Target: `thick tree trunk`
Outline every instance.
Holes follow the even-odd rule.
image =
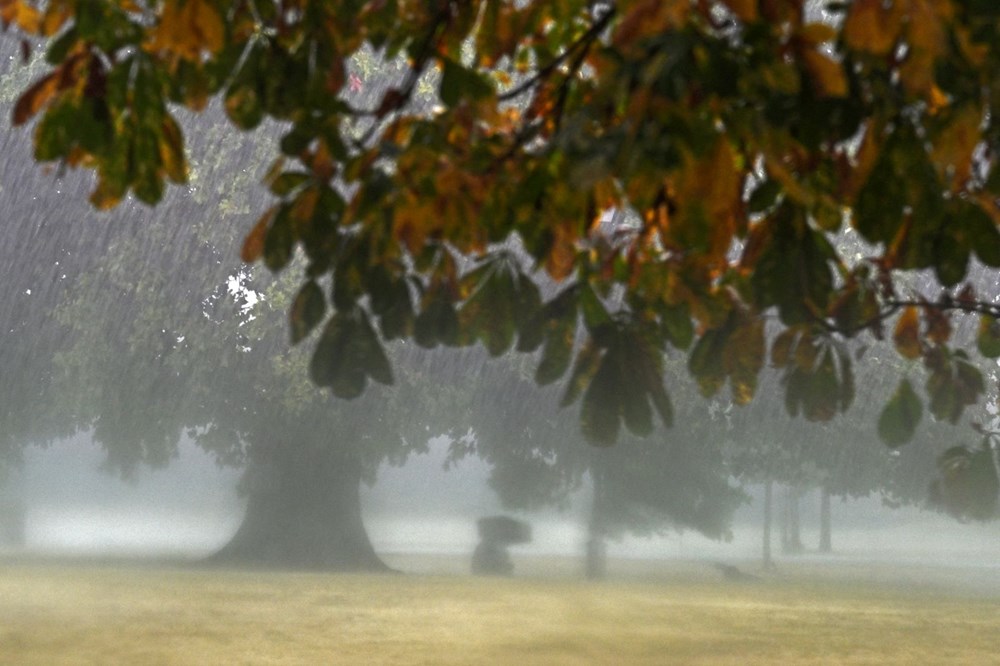
[[[830,493],[828,487],[824,485],[821,490],[820,513],[820,531],[819,552],[828,553],[832,552],[831,527],[831,516]]]
[[[588,580],[600,580],[605,578],[607,570],[606,543],[604,507],[606,489],[601,462],[602,458],[599,454],[595,453],[591,471],[593,482],[593,497],[585,557],[585,575]]]
[[[362,469],[355,459],[324,447],[291,446],[277,448],[266,460],[253,465],[244,481],[248,495],[248,504],[243,522],[229,543],[209,558],[209,562],[229,565],[348,571],[389,571],[373,550],[362,520],[359,491]]]
[[[763,569],[768,570],[773,568],[773,563],[771,546],[772,542],[772,529],[773,515],[772,511],[773,503],[772,492],[773,482],[769,480],[765,482],[763,530]]]

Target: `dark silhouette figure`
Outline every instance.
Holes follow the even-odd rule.
[[[723,576],[725,580],[735,582],[747,582],[760,581],[759,577],[743,571],[736,566],[718,562],[711,563]]]
[[[507,549],[510,545],[528,543],[532,540],[531,527],[527,523],[505,516],[492,516],[479,519],[477,524],[480,541],[472,556],[472,573],[476,575],[488,575],[511,576],[514,568]]]

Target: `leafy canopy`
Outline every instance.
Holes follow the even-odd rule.
[[[972,258],[993,268],[1000,265],[998,140],[1000,136],[1000,5],[990,0],[865,0],[819,3],[802,0],[635,0],[531,2],[504,0],[156,0],[0,0],[0,19],[46,41],[49,72],[24,91],[13,111],[13,124],[34,123],[36,159],[95,171],[94,206],[112,208],[128,194],[152,205],[161,200],[166,182],[184,183],[188,171],[178,109],[200,110],[218,96],[234,126],[248,131],[269,118],[284,122],[279,156],[266,180],[275,201],[246,236],[242,257],[280,271],[300,248],[308,264],[290,313],[294,343],[321,329],[310,368],[312,379],[345,397],[392,378],[380,346],[387,339],[412,338],[424,346],[482,343],[492,353],[541,350],[536,379],[543,385],[568,375],[566,402],[582,399],[584,431],[596,442],[613,442],[623,422],[638,434],[672,418],[661,359],[669,348],[689,349],[689,368],[707,396],[728,384],[737,403],[750,402],[767,356],[783,373],[788,412],[823,421],[846,409],[854,397],[852,360],[843,341],[865,333],[891,337],[901,357],[925,365],[927,407],[936,418],[954,421],[983,394],[983,379],[966,350],[951,348],[953,312],[981,314],[977,350],[989,358],[1000,356],[1000,311],[966,284]],[[895,446],[909,439],[924,409],[917,388],[905,377],[877,423],[884,441]],[[369,105],[355,103],[358,55],[406,60],[402,75]],[[415,91],[428,82],[436,86],[439,105],[417,103]]]

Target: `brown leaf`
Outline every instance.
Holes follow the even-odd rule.
[[[162,124],[162,132],[160,136],[159,147],[161,162],[168,177],[175,183],[183,183],[187,181],[188,171],[183,146],[183,138],[179,127],[172,117],[166,116]]]
[[[871,53],[875,55],[884,56],[891,52],[900,36],[902,24],[903,13],[900,8],[901,3],[892,3],[891,8],[886,8],[882,0],[855,0],[851,5],[846,18],[843,31],[846,43],[852,49]]]
[[[928,339],[937,344],[945,344],[950,339],[951,329],[950,319],[942,310],[932,307],[924,308],[924,315],[926,327],[926,335]]]
[[[266,236],[270,222],[276,212],[276,207],[272,207],[264,213],[246,237],[241,252],[241,258],[245,263],[250,263],[254,262],[261,257],[263,253]]]
[[[336,95],[340,92],[344,85],[346,80],[346,74],[344,64],[342,59],[338,57],[334,57],[331,62],[325,78],[325,89],[332,95]]]
[[[554,240],[546,261],[546,269],[550,276],[558,282],[572,274],[575,264],[577,252],[574,243],[574,236],[572,232],[566,229],[564,225],[559,225],[554,230]]]
[[[803,52],[803,57],[806,68],[811,76],[812,84],[819,97],[846,97],[848,93],[848,85],[842,64],[834,61],[821,53],[810,49]]]
[[[919,333],[919,325],[917,308],[910,306],[904,310],[897,323],[893,337],[894,344],[901,355],[910,359],[915,359],[921,356],[921,345]]]
[[[746,22],[755,21],[758,17],[758,13],[757,0],[723,0],[723,4],[727,6],[737,17]]]
[[[620,22],[614,33],[612,40],[616,47],[628,47],[636,42],[652,35],[661,33],[670,28],[678,28],[683,25],[691,9],[691,3],[687,0],[642,0],[632,3],[628,12]]]
[[[52,97],[58,89],[61,71],[57,69],[28,88],[20,97],[15,104],[12,115],[12,124],[16,126],[21,125],[37,113]]]

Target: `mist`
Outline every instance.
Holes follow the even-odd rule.
[[[7,484],[24,502],[25,531],[23,544],[0,546],[0,555],[49,559],[57,557],[199,561],[224,545],[237,530],[246,507],[238,489],[240,470],[220,466],[190,439],[181,440],[176,459],[162,469],[141,468],[126,480],[104,468],[105,453],[84,435],[25,451],[23,467],[12,475]],[[448,441],[433,441],[428,452],[412,456],[401,466],[382,464],[374,484],[361,489],[365,522],[377,551],[384,555],[429,554],[454,556],[451,568],[462,571],[477,543],[476,519],[507,512],[532,524],[535,539],[512,550],[513,561],[549,556],[582,560],[592,491],[588,484],[572,495],[563,510],[508,512],[489,485],[489,466],[469,457],[447,468]],[[891,508],[878,499],[833,500],[834,552],[817,553],[819,496],[815,491],[801,496],[803,553],[775,554],[779,564],[846,565],[862,572],[865,565],[936,569],[936,578],[967,590],[1000,594],[1000,560],[995,556],[1000,529],[996,523],[962,523],[942,514],[913,507]],[[761,487],[751,487],[749,500],[734,513],[731,540],[713,540],[691,531],[671,530],[649,537],[628,536],[608,542],[608,556],[613,559],[671,562],[734,562],[753,567],[761,552]]]

